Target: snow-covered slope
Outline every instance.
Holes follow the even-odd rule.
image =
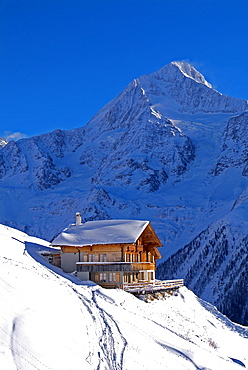
[[[206,81],[203,75],[202,75],[192,66],[185,62],[172,62],[151,75],[145,75],[138,79],[141,84],[141,87],[145,90],[150,101],[156,106],[153,107],[165,114],[167,111],[172,119],[173,111],[174,110],[178,113],[189,113],[194,114],[202,112],[207,113],[234,113],[246,110],[247,108],[247,101],[238,99],[223,95],[212,88],[211,84]]]
[[[248,128],[247,124],[248,120],[248,111],[245,111],[244,113],[238,116],[235,116],[228,121],[228,124],[224,132],[224,140],[221,154],[215,168],[215,174],[217,175],[226,169],[234,167],[242,169],[242,176],[247,177],[248,175],[248,167],[247,160],[248,144],[247,140]]]
[[[247,212],[245,212],[241,218],[239,213],[235,211],[236,218],[230,217],[226,217],[211,225],[183,248],[169,258],[158,267],[157,278],[175,278],[184,276],[186,286],[204,299],[213,303],[225,314],[231,319],[236,322],[248,323],[248,309],[247,305],[248,289],[247,281],[248,271],[248,261]]]
[[[44,135],[9,143],[0,150],[0,221],[4,224],[15,227],[30,234],[50,240],[74,220],[75,212],[82,212],[84,220],[111,219],[111,218],[149,220],[164,245],[162,252],[164,259],[191,242],[212,225],[216,232],[221,222],[227,220],[230,225],[246,215],[248,194],[246,133],[248,124],[247,101],[226,96],[216,91],[194,67],[184,62],[173,62],[151,75],[145,75],[133,81],[112,101],[100,110],[85,127],[67,131],[58,130]],[[246,227],[238,229],[237,239],[242,240],[247,237]],[[242,280],[237,272],[236,289],[242,291]],[[210,301],[215,302],[215,298],[210,288],[208,295]],[[215,277],[221,285],[221,273]],[[239,266],[237,260],[233,271],[238,271]],[[202,239],[198,244],[203,248]],[[230,246],[233,241],[228,239]],[[189,264],[185,269],[191,269]]]
[[[185,288],[181,288],[177,295],[169,297],[165,300],[158,300],[146,303],[125,292],[118,290],[105,290],[96,285],[82,282],[47,263],[39,253],[49,248],[49,243],[30,236],[0,224],[0,339],[1,345],[0,358],[1,368],[7,370],[22,369],[29,370],[33,369],[70,370],[77,368],[105,370],[154,369],[186,370],[197,369],[230,370],[240,369],[240,365],[248,366],[247,348],[248,336],[247,328],[235,325],[219,313],[214,307],[199,299]]]
[[[4,139],[0,137],[0,149],[3,147],[7,144],[7,141]]]

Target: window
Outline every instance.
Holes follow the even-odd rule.
[[[109,282],[119,282],[119,274],[117,273],[109,273]]]
[[[154,272],[152,271],[153,272],[148,272],[148,281],[150,281],[154,280]]]
[[[95,255],[93,254],[89,254],[88,257],[88,262],[94,262],[95,260]]]
[[[120,282],[120,274],[118,273],[116,273],[116,282]]]
[[[100,276],[100,282],[106,282],[107,278],[107,277],[106,273],[100,273],[99,276],[100,274],[99,278]]]
[[[106,254],[99,254],[99,262],[106,262],[107,258],[106,259]]]

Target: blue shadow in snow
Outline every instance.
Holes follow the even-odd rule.
[[[26,252],[35,260],[49,270],[54,273],[61,276],[66,279],[77,285],[92,286],[96,286],[98,285],[91,281],[83,281],[78,278],[72,274],[70,273],[66,273],[60,268],[55,266],[50,263],[49,263],[47,259],[40,254],[43,253],[50,253],[55,251],[55,249],[34,243],[29,242],[25,242],[25,246],[24,253]]]
[[[231,358],[230,358],[232,361],[244,367],[246,367],[244,363],[237,359]]]

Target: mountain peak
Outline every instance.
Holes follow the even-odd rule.
[[[8,142],[4,139],[0,137],[0,149],[5,146]]]
[[[178,114],[195,114],[200,112],[217,113],[239,113],[247,110],[248,101],[230,97],[222,94],[215,90],[210,83],[206,81],[205,77],[190,64],[182,61],[175,61],[166,65],[156,72],[149,75],[143,75],[138,80],[140,85],[151,105],[158,109],[165,116],[175,119],[179,118]]]
[[[182,76],[193,80],[198,83],[200,83],[208,87],[208,88],[212,88],[212,85],[208,82],[206,81],[205,77],[190,64],[188,62],[180,61],[174,61],[162,67],[159,71],[158,71],[153,74],[154,77],[159,77],[160,79],[163,75],[163,80],[167,75],[171,79],[176,80],[180,79]]]
[[[199,83],[201,83],[209,87],[210,88],[212,88],[212,85],[208,82],[206,80],[204,76],[193,67],[193,66],[186,62],[180,61],[173,61],[175,62],[171,62],[170,64],[177,67],[180,71],[183,74],[187,77],[192,79]]]

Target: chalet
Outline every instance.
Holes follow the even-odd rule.
[[[82,280],[91,280],[104,287],[120,287],[125,283],[147,283],[155,281],[156,260],[162,257],[157,249],[162,245],[149,221],[131,220],[108,220],[81,222],[81,214],[76,214],[76,223],[70,225],[64,230],[53,240],[52,245],[61,248],[61,268],[66,272],[70,272],[77,271],[77,276]]]

